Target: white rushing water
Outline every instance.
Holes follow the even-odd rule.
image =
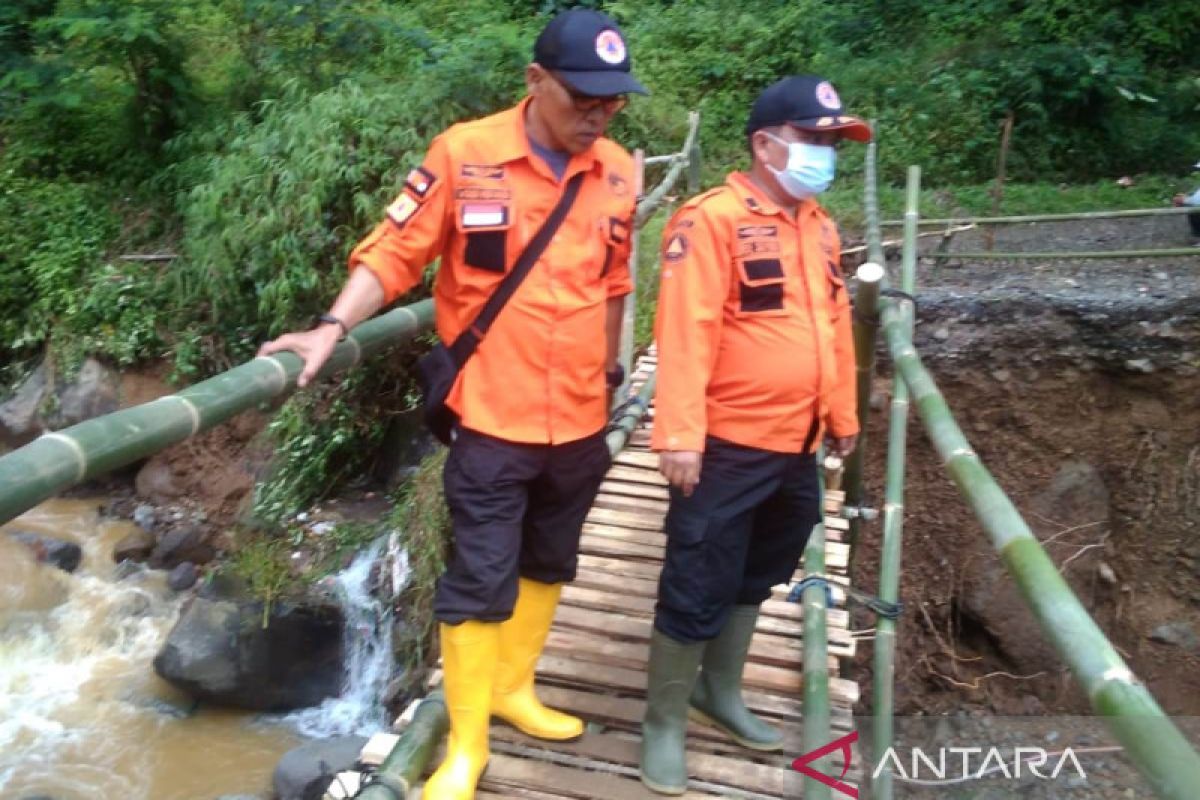
[[[382,539],[360,553],[344,571],[330,578],[342,605],[346,622],[344,640],[346,671],[342,693],[318,706],[291,713],[282,719],[304,735],[318,738],[354,734],[368,736],[386,728],[387,722],[381,700],[394,667],[392,644],[392,616],[389,604],[380,602],[372,591],[373,571],[383,550]]]
[[[209,800],[222,794],[259,793],[270,787],[270,775],[280,756],[298,742],[292,731],[250,714],[203,707],[193,713],[193,702],[154,675],[152,660],[178,615],[181,597],[166,589],[163,572],[118,568],[111,559],[112,545],[135,528],[129,523],[99,519],[96,502],[54,499],[9,524],[4,530],[25,530],[77,543],[84,550],[81,565],[73,575],[37,561],[26,547],[0,532],[0,799],[13,800],[41,796],[64,800]]]
[[[101,543],[84,536],[76,540],[84,549],[83,565],[74,576],[36,562],[23,547],[5,538],[0,556],[6,563],[6,594],[0,610],[0,796],[9,797],[7,790],[44,766],[48,771],[65,754],[86,750],[90,762],[136,758],[121,741],[90,735],[99,722],[142,715],[156,702],[150,680],[129,680],[131,664],[149,664],[175,616],[178,604],[159,581],[144,575],[113,583],[104,562]],[[74,777],[61,776],[61,783],[78,785],[92,797],[141,796],[124,776],[87,768]]]

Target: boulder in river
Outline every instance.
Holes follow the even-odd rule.
[[[339,693],[343,677],[343,614],[337,606],[319,601],[305,602],[276,601],[264,626],[263,603],[257,600],[194,598],[185,608],[154,661],[155,671],[164,679],[202,702],[253,710],[283,711],[312,706]]]

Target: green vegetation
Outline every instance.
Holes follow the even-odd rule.
[[[486,114],[517,99],[532,40],[552,12],[576,5],[602,8],[622,21],[631,43],[636,71],[654,94],[634,101],[612,126],[617,140],[661,154],[680,146],[690,107],[701,111],[706,185],[745,163],[744,118],[760,88],[784,73],[811,71],[831,76],[852,110],[879,121],[882,212],[898,214],[904,167],[919,162],[931,187],[921,208],[930,215],[988,212],[1001,123],[1011,114],[1014,124],[1003,213],[1162,204],[1197,157],[1195,132],[1200,122],[1200,52],[1186,33],[1200,28],[1200,4],[1176,0],[1154,4],[965,2],[771,0],[750,4],[721,0],[360,0],[16,0],[0,5],[0,209],[7,217],[0,239],[0,385],[9,384],[45,354],[67,368],[89,352],[120,364],[170,357],[177,376],[189,382],[239,362],[265,338],[306,323],[329,302],[343,279],[348,251],[368,231],[431,136],[455,120]],[[407,355],[378,362],[380,375],[328,385],[288,404],[276,422],[282,465],[258,498],[264,518],[283,519],[357,469],[388,416],[411,403]],[[858,224],[861,148],[847,148],[828,205],[850,230]],[[642,241],[638,341],[649,340],[658,220]],[[120,254],[174,252],[170,261],[127,261]],[[1125,173],[1139,178],[1134,189],[1119,190],[1112,181]]]
[[[288,560],[288,548],[285,540],[270,536],[252,535],[245,541],[239,542],[228,567],[234,575],[244,580],[251,595],[263,602],[262,627],[266,628],[269,622],[272,606],[296,585]]]
[[[451,526],[442,491],[442,471],[447,451],[440,447],[436,452],[424,460],[415,475],[393,500],[393,511],[384,525],[396,536],[398,545],[407,553],[410,572],[408,583],[395,599],[396,611],[408,622],[400,639],[392,644],[395,652],[405,658],[404,674],[416,681],[428,660],[434,624],[433,599],[436,582],[444,569]]]
[[[264,625],[273,603],[344,568],[353,555],[382,536],[392,536],[398,549],[408,554],[409,582],[395,601],[408,620],[421,629],[411,631],[414,640],[402,651],[414,653],[414,666],[423,660],[422,650],[429,640],[434,588],[445,562],[451,526],[442,494],[441,474],[447,451],[441,447],[423,460],[412,479],[390,498],[391,512],[379,521],[343,521],[331,526],[319,526],[293,516],[236,529],[233,556],[223,567],[244,581],[251,595],[264,602]],[[289,560],[293,550],[305,553],[303,562],[293,566]]]

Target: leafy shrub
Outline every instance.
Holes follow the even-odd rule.
[[[56,326],[79,319],[88,303],[90,271],[102,256],[106,245],[116,230],[116,220],[98,188],[85,184],[20,178],[9,168],[0,195],[0,215],[7,223],[0,227],[0,337],[10,358],[32,352],[51,338]]]
[[[208,177],[179,199],[184,224],[183,261],[172,274],[180,314],[177,326],[194,334],[214,334],[215,352],[204,353],[209,365],[246,357],[260,340],[302,323],[328,303],[345,278],[345,260],[352,246],[373,226],[411,168],[418,164],[431,137],[456,119],[480,116],[512,100],[523,60],[514,30],[503,27],[475,34],[475,49],[459,48],[403,81],[346,82],[313,96],[292,95],[267,108],[260,123],[245,114],[206,136],[226,143],[219,151],[181,168]],[[184,371],[197,369],[198,364],[181,364]]]
[[[13,133],[16,146],[7,157],[46,175],[114,173],[143,176],[152,167],[159,148],[186,124],[194,101],[191,82],[183,66],[183,54],[188,50],[177,25],[181,7],[167,0],[77,0],[56,4],[28,3],[22,13],[9,12],[10,33],[23,45],[10,56],[7,73],[0,77],[1,113]]]

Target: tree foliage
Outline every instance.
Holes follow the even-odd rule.
[[[907,164],[922,164],[927,185],[979,184],[992,177],[1002,121],[1011,114],[1015,124],[1007,171],[1013,179],[1048,184],[1148,171],[1179,175],[1200,157],[1200,5],[1190,0],[1116,4],[1097,0],[1018,2],[1010,0],[758,0],[241,0],[8,0],[0,3],[0,211],[8,218],[0,234],[0,379],[47,346],[69,360],[93,352],[125,364],[171,352],[181,375],[197,378],[249,355],[263,339],[308,319],[328,303],[344,278],[347,252],[370,228],[434,134],[456,120],[484,115],[517,99],[534,37],[551,15],[569,7],[601,8],[620,20],[630,41],[635,71],[653,95],[636,98],[612,125],[615,139],[657,154],[674,150],[684,134],[686,109],[700,109],[707,184],[745,163],[745,115],[760,88],[788,73],[813,72],[830,77],[852,111],[877,121],[883,182],[901,183]],[[351,438],[334,447],[293,443],[313,476],[340,474],[330,464],[355,448]],[[175,251],[174,261],[145,263],[116,260],[118,250]],[[338,419],[351,420],[370,389],[359,388]],[[853,154],[839,165],[845,186],[859,165]],[[287,437],[302,436],[313,418],[308,411]]]

